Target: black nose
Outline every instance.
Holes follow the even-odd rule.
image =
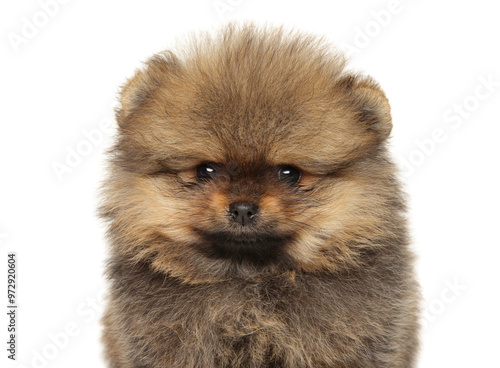
[[[243,226],[247,225],[252,222],[255,218],[258,211],[258,207],[255,203],[239,202],[234,202],[229,206],[230,216],[232,220],[238,222]]]

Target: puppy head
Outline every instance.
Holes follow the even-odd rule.
[[[110,233],[116,252],[130,259],[150,262],[154,268],[189,282],[203,282],[237,276],[249,276],[268,272],[338,270],[357,266],[360,252],[396,232],[393,219],[396,212],[402,209],[397,197],[398,189],[392,177],[392,167],[385,155],[384,143],[391,130],[390,108],[382,91],[371,79],[344,72],[344,58],[329,50],[321,40],[277,29],[258,29],[249,25],[242,27],[230,26],[218,36],[202,35],[180,53],[165,52],[155,56],[123,87],[121,94],[122,107],[117,112],[119,137],[112,153],[112,170],[106,185],[105,202],[101,213],[110,220]]]

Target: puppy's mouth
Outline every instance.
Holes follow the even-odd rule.
[[[277,262],[285,256],[284,250],[291,241],[294,235],[262,234],[254,233],[234,234],[223,230],[218,232],[199,232],[203,240],[197,247],[206,255],[211,258],[226,259],[231,259],[237,261],[247,261],[260,264],[265,264]]]

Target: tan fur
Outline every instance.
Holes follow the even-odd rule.
[[[108,222],[111,251],[107,273],[111,284],[107,313],[104,318],[104,340],[109,367],[227,368],[288,367],[414,367],[417,348],[418,287],[414,279],[406,226],[404,199],[385,145],[392,127],[389,103],[379,86],[370,78],[345,72],[345,59],[316,37],[274,28],[260,28],[250,25],[231,25],[218,34],[200,34],[175,52],[166,51],[153,57],[121,88],[121,107],[117,112],[119,135],[110,156],[110,172],[104,188],[102,215]],[[258,218],[254,227],[236,228],[228,217],[229,204],[240,201],[258,203]],[[218,234],[269,240],[250,240],[245,246],[257,248],[253,256],[220,253],[218,242],[232,243]],[[278,181],[276,172],[281,165],[293,165],[303,172],[300,181],[294,188]],[[196,166],[209,162],[218,164],[217,179],[200,183],[196,178]]]

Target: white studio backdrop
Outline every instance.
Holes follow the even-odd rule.
[[[106,252],[104,228],[96,216],[98,186],[104,175],[104,152],[111,142],[115,127],[112,108],[116,105],[118,87],[152,54],[168,47],[188,32],[218,27],[230,21],[251,20],[260,23],[283,24],[324,36],[351,56],[351,67],[375,77],[391,101],[394,125],[391,148],[401,167],[411,205],[410,217],[420,280],[424,294],[422,344],[419,367],[500,367],[498,355],[500,322],[499,272],[500,242],[498,235],[499,217],[500,58],[498,8],[495,1],[410,0],[316,1],[211,0],[185,1],[121,1],[31,0],[27,1],[3,1],[0,6],[1,42],[0,227],[0,366],[33,368],[52,367],[103,367],[99,337],[105,287],[103,268]],[[8,359],[7,261],[10,251],[17,255],[17,330],[16,363]]]

